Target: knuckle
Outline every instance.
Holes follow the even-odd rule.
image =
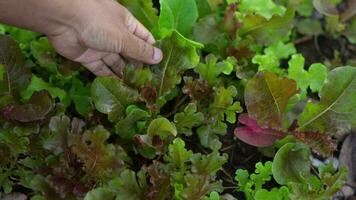
[[[96,72],[92,72],[95,74],[99,76],[109,76],[111,74],[109,70],[107,68],[103,67],[99,67],[94,71]]]
[[[146,32],[143,38],[145,42],[146,40],[146,42],[150,40],[151,36],[151,34],[147,32],[147,34]]]
[[[100,74],[102,71],[103,70],[102,67],[96,66],[98,67],[94,67],[91,71],[95,74]]]
[[[139,50],[139,54],[142,56],[146,57],[149,51],[149,46],[145,43],[141,42],[143,43],[140,43]]]
[[[103,66],[100,61],[95,61],[93,62],[84,64],[85,67],[95,74],[100,72],[102,70]]]
[[[122,52],[125,47],[124,40],[122,36],[120,36],[116,39],[118,40],[113,44],[114,46],[114,51],[119,53]]]
[[[125,20],[125,25],[132,34],[136,29],[137,25],[135,22],[135,19],[132,14],[128,13],[127,15],[126,13]]]

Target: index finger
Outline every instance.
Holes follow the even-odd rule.
[[[126,25],[129,31],[141,39],[149,43],[150,44],[154,44],[155,42],[155,40],[152,34],[148,31],[144,25],[137,20],[129,11],[126,16]]]
[[[127,57],[143,62],[149,64],[155,64],[159,63],[162,59],[163,58],[163,54],[161,50],[153,46],[140,38],[139,38],[133,34],[128,32],[126,32],[123,37],[121,45],[120,54]]]

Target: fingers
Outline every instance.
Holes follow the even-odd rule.
[[[125,27],[127,29],[121,28],[115,28],[111,27],[103,32],[87,29],[84,34],[83,32],[84,38],[88,38],[87,43],[88,47],[96,51],[103,52],[109,52],[119,54],[126,57],[148,64],[155,64],[159,63],[162,59],[163,55],[160,49],[154,47],[150,44],[132,33]],[[90,55],[83,55],[83,57],[93,57],[88,53]]]
[[[84,30],[79,33],[82,39],[88,48],[98,51],[118,54],[123,56],[129,60],[130,59],[136,60],[143,63],[150,64],[156,64],[160,62],[163,56],[161,50],[153,46],[155,41],[151,33],[125,8],[118,6],[117,9],[113,8],[112,12],[115,12],[115,14],[109,12],[108,15],[114,15],[108,17],[109,21],[105,21],[101,24],[90,25],[86,26]],[[115,23],[109,20],[118,19]]]
[[[74,59],[74,61],[82,63],[91,63],[95,61],[99,60],[103,57],[107,55],[109,53],[94,50],[90,49],[88,49],[78,57]]]
[[[126,65],[125,61],[122,59],[120,55],[112,53],[106,56],[102,59],[105,64],[110,67],[110,68],[118,77],[122,78],[123,76],[123,70]]]
[[[134,34],[136,36],[148,43],[152,45],[155,43],[155,40],[152,34],[136,19],[131,13],[127,11],[126,16],[126,21],[125,23],[129,31],[130,32]]]
[[[130,33],[126,32],[128,33],[124,33],[123,39],[121,41],[121,45],[120,54],[126,57],[149,64],[155,64],[159,63],[162,59],[163,55],[161,50],[155,47],[134,35]]]
[[[77,58],[74,60],[77,62],[83,63],[83,65],[97,76],[117,76],[122,79],[123,74],[123,70],[126,65],[126,62],[122,59],[120,55],[115,53],[110,53],[102,52],[90,49],[88,49]]]
[[[115,76],[115,75],[106,65],[102,60],[98,60],[90,63],[87,63],[83,64],[85,67],[97,76]]]
[[[152,46],[155,42],[154,38],[150,32],[126,9],[125,10],[125,24],[129,32],[123,32],[124,34],[122,41],[120,54],[121,54],[130,58],[136,60],[149,64],[154,64],[159,63],[162,59],[162,54],[161,50]]]

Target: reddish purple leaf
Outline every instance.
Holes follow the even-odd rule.
[[[10,105],[6,107],[3,109],[3,113],[5,117],[11,120],[22,122],[33,122],[37,121],[44,120],[47,116],[52,110],[53,108],[53,104],[52,99],[50,95],[47,91],[41,91],[39,92],[35,92],[28,103],[21,105]]]
[[[0,62],[4,67],[5,72],[4,74],[3,81],[0,81],[0,95],[11,95],[18,96],[20,91],[26,88],[30,82],[31,78],[31,73],[30,68],[26,65],[24,56],[17,42],[9,36],[5,35],[0,35]]]
[[[144,101],[145,102],[147,106],[152,112],[156,112],[157,110],[156,102],[158,97],[157,91],[156,88],[147,86],[148,87],[143,87],[140,92],[140,100]]]
[[[286,113],[286,108],[288,104],[289,99],[293,96],[298,93],[297,86],[295,81],[287,78],[279,78],[276,74],[269,72],[260,72],[255,75],[255,77],[248,81],[245,90],[245,102],[249,116],[258,121],[258,124],[265,128],[271,128],[281,130],[283,129],[282,125],[284,121]]]
[[[314,153],[318,153],[317,154],[322,156],[327,157],[331,156],[336,149],[336,141],[329,135],[324,133],[316,132],[308,131],[310,132],[298,132],[294,133],[294,136],[301,141],[309,146],[310,146]]]
[[[263,128],[258,125],[257,121],[249,117],[247,113],[240,115],[238,121],[245,126],[235,128],[235,134],[239,139],[248,144],[258,147],[264,147],[272,145],[277,140],[283,138],[286,134],[283,132],[276,130],[268,128]]]

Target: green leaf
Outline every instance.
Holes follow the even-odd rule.
[[[137,89],[141,89],[148,86],[149,85],[151,85],[153,75],[150,69],[148,68],[137,68],[136,66],[132,65],[127,65],[123,70],[123,82],[129,86],[134,88]]]
[[[0,66],[0,81],[3,81],[4,77],[5,69],[3,65],[1,63]]]
[[[308,73],[305,69],[304,71],[304,64],[305,60],[303,56],[300,54],[295,54],[297,55],[293,55],[289,62],[288,74],[289,78],[290,78],[296,81],[299,88],[304,92],[306,92],[307,87],[308,89],[309,81]]]
[[[84,200],[114,200],[115,198],[115,197],[112,191],[106,188],[102,188],[98,187],[100,188],[96,188],[88,192],[85,196]]]
[[[318,176],[311,176],[307,181],[307,183],[294,182],[289,184],[291,190],[290,199],[297,199],[302,196],[306,199],[329,199],[333,196],[345,185],[347,174],[347,170],[345,167],[341,167],[337,172],[334,168],[332,163],[326,165],[322,164],[318,168],[319,173]]]
[[[32,199],[29,200],[46,200],[44,196],[36,195],[30,198]],[[88,199],[85,199],[85,200],[89,200]],[[91,200],[93,199],[89,199],[90,200]],[[100,200],[101,200],[101,199],[100,198]]]
[[[161,10],[159,20],[159,27],[162,35],[165,36],[169,34],[173,30],[175,30],[182,34],[182,35],[187,36],[190,34],[195,23],[198,18],[198,11],[197,6],[195,0],[160,0],[160,4]]]
[[[219,136],[221,135],[225,135],[227,131],[227,127],[226,123],[219,121],[214,120],[216,119],[210,119],[207,123],[207,124],[200,127],[199,127],[197,131],[201,145],[207,148],[213,149],[217,149],[221,148],[221,143],[219,140]]]
[[[236,170],[235,179],[238,183],[239,189],[239,191],[243,191],[246,194],[250,194],[252,192],[252,188],[250,188],[254,185],[250,182],[249,177],[250,176],[248,171],[247,170],[240,169]]]
[[[119,121],[115,126],[115,132],[123,138],[128,139],[132,139],[132,137],[140,132],[138,125],[139,121],[145,122],[150,116],[150,114],[146,111],[139,108],[135,106],[129,106],[127,109],[125,118]]]
[[[216,182],[210,183],[209,176],[198,175],[192,174],[186,175],[184,180],[186,184],[186,186],[183,190],[181,196],[183,196],[179,199],[186,200],[197,199],[201,199],[211,192],[219,190],[223,190],[221,189],[222,187],[220,182]]]
[[[220,200],[219,193],[215,192],[211,192],[209,196],[210,197],[206,197],[202,200]]]
[[[154,135],[160,136],[161,139],[165,139],[171,136],[175,136],[177,135],[177,131],[176,128],[173,123],[172,123],[167,119],[162,117],[153,120],[148,127],[147,131],[147,135],[151,137],[156,136]]]
[[[245,13],[247,12],[251,12],[255,14],[260,15],[269,20],[271,19],[273,15],[276,15],[283,16],[286,10],[286,8],[284,6],[278,5],[273,2],[273,0],[242,0],[239,6],[240,11]]]
[[[238,181],[239,191],[244,192],[246,199],[250,200],[251,199],[257,199],[261,200],[265,199],[272,200],[277,199],[284,200],[288,200],[289,191],[287,187],[283,186],[280,188],[274,188],[270,191],[263,189],[263,185],[271,180],[272,172],[272,167],[273,163],[269,161],[264,164],[260,162],[256,163],[255,168],[256,168],[255,173],[249,175],[247,170],[238,169],[236,172],[235,180]]]
[[[252,62],[252,63],[260,65],[259,66],[258,71],[264,71],[264,70],[276,73],[282,75],[283,75],[284,71],[283,69],[279,67],[280,65],[280,59],[287,59],[288,57],[296,52],[295,46],[291,43],[286,43],[286,44],[281,41],[278,41],[278,42],[271,45],[264,49],[264,54],[260,55],[258,54],[253,57]]]
[[[217,89],[215,98],[213,102],[210,106],[210,109],[213,114],[217,116],[219,120],[224,120],[224,115],[226,116],[226,120],[230,123],[235,123],[236,121],[236,114],[242,112],[242,109],[239,102],[234,102],[233,98],[237,95],[237,91],[235,87],[231,86],[227,88],[222,87],[218,89]]]
[[[57,65],[55,60],[57,54],[55,50],[49,42],[47,38],[48,37],[42,37],[37,40],[33,40],[30,45],[31,51],[32,54],[40,66],[45,68],[50,72],[55,72],[56,74],[57,68],[56,70]]]
[[[169,155],[165,156],[165,160],[174,163],[181,171],[185,171],[186,167],[186,161],[187,163],[193,154],[193,152],[189,150],[186,150],[185,146],[185,142],[180,138],[176,138],[173,142],[173,143],[169,145],[168,150],[168,154]]]
[[[118,0],[119,3],[129,9],[134,16],[148,29],[152,31],[155,27],[156,29],[158,25],[158,18],[157,11],[153,6],[153,4],[151,0]]]
[[[323,195],[327,197],[329,197],[333,195],[339,191],[344,186],[347,181],[348,173],[348,169],[344,166],[340,167],[337,171],[331,163],[327,164],[329,165],[323,165],[319,166],[318,171],[319,169],[319,175],[323,184],[327,186],[327,188],[324,193]]]
[[[26,88],[30,82],[31,78],[31,74],[30,69],[25,63],[25,59],[19,47],[18,43],[9,36],[5,35],[0,35],[0,63],[3,67],[3,71],[0,83],[0,95],[13,95],[17,96],[20,92],[22,90]]]
[[[195,0],[198,10],[199,16],[199,18],[201,18],[207,15],[212,13],[212,9],[210,5],[209,1],[203,0]]]
[[[193,39],[205,45],[211,43],[218,37],[221,33],[218,28],[216,20],[214,15],[209,15],[202,18],[200,19],[194,27],[193,32]]]
[[[296,27],[299,33],[310,36],[317,35],[319,35],[323,33],[323,29],[322,29],[320,21],[311,19],[307,18],[309,19],[303,19],[297,22],[297,23]]]
[[[278,58],[276,56],[272,55],[255,55],[252,60],[252,63],[259,65],[258,70],[259,71],[267,71],[272,72],[278,74],[283,74],[284,71],[279,67],[280,63]]]
[[[139,200],[143,199],[143,195],[144,195],[139,183],[140,180],[137,180],[135,172],[127,169],[122,172],[121,172],[120,176],[109,183],[111,188],[115,191],[116,200]],[[140,178],[140,176],[137,177]]]
[[[7,27],[6,25],[2,24],[0,24],[0,33],[1,35],[5,35]]]
[[[346,34],[345,34],[348,39],[352,44],[356,44],[356,19],[353,19],[350,25],[348,25],[350,26],[346,28]]]
[[[118,173],[124,166],[124,162],[127,158],[125,151],[118,145],[108,144],[107,140],[108,140],[110,136],[110,132],[105,129],[100,125],[91,130],[85,131],[82,137],[77,136],[73,139],[74,141],[71,147],[73,152],[76,156],[79,161],[83,163],[83,169],[87,175],[92,177],[99,181],[102,180],[107,180],[107,178],[111,178],[113,174]]]
[[[309,67],[309,71],[304,70],[304,58],[301,54],[297,54],[292,56],[291,60],[289,62],[288,74],[289,78],[290,78],[296,81],[298,86],[301,90],[302,91],[302,95],[306,95],[306,91],[309,86],[311,90],[313,91],[311,92],[318,92],[322,87],[326,79],[327,75],[327,68],[323,64],[317,63],[313,64]]]
[[[208,81],[209,85],[211,86],[215,85],[218,81],[218,76],[223,73],[227,75],[231,74],[231,73],[233,69],[236,64],[236,60],[232,58],[227,59],[222,62],[218,62],[218,60],[213,54],[209,54],[206,58],[206,62],[205,64],[201,63],[194,69],[200,76],[204,80]]]
[[[5,108],[4,115],[9,119],[21,122],[32,122],[37,121],[44,120],[46,117],[52,110],[54,106],[51,98],[48,92],[44,91],[40,91],[42,92],[35,92],[28,103],[21,105],[14,105],[8,106]]]
[[[326,16],[326,24],[325,28],[327,32],[331,33],[334,37],[341,33],[345,30],[345,24],[343,24],[338,15],[333,15],[329,16]]]
[[[197,49],[204,47],[201,44],[187,39],[177,32],[173,31],[171,35],[166,37],[161,43],[160,46],[164,53],[164,57],[161,63],[157,65],[152,68],[153,72],[155,72],[155,76],[157,80],[157,90],[160,97],[170,92],[175,86],[181,82],[181,76],[184,72],[186,70],[194,68],[199,62],[200,58],[197,53]]]
[[[272,168],[272,162],[267,162],[263,165],[261,162],[257,162],[255,166],[255,173],[250,176],[251,181],[253,181],[255,185],[255,189],[262,189],[263,184],[266,182],[271,180]]]
[[[209,3],[213,11],[215,11],[220,7],[218,6],[224,5],[225,1],[223,0],[208,0]],[[235,0],[231,0],[233,1]]]
[[[288,34],[291,29],[293,24],[294,14],[294,10],[288,9],[283,16],[274,16],[269,20],[268,20],[261,16],[255,15],[248,15],[244,18],[244,22],[242,27],[238,31],[238,36],[244,37],[251,36],[258,44],[265,45],[269,45],[281,40]]]
[[[249,115],[258,122],[260,126],[265,126],[276,129],[281,129],[282,127],[286,112],[286,107],[290,98],[298,92],[297,90],[295,81],[285,78],[280,79],[277,75],[269,72],[259,72],[256,76],[247,83],[245,90],[245,102]]]
[[[87,115],[92,109],[91,90],[91,86],[90,84],[86,85],[80,80],[76,78],[73,78],[71,87],[67,96],[74,103],[76,111],[83,116],[87,116]]]
[[[206,124],[198,128],[197,132],[201,143],[205,147],[207,147],[212,149],[219,148],[221,144],[219,140],[219,135],[225,135],[227,127],[225,120],[230,123],[236,123],[236,114],[242,112],[241,106],[239,102],[234,102],[234,98],[237,94],[237,89],[232,85],[227,88],[221,87],[215,89],[215,94],[214,101],[210,104],[209,109],[209,114],[210,118],[206,119]]]
[[[230,4],[228,5],[238,3],[238,0],[226,0],[227,4]]]
[[[301,143],[287,143],[279,149],[274,158],[272,168],[273,177],[278,183],[282,185],[287,184],[290,182],[305,182],[306,178],[310,175],[310,167],[311,161],[310,163],[309,157],[311,153],[308,147]]]
[[[25,154],[28,150],[29,145],[30,143],[29,139],[18,134],[15,134],[13,130],[0,129],[0,144],[1,146],[5,145],[10,151],[7,150],[7,156],[11,158],[12,157],[17,157],[21,154]],[[0,169],[1,171],[1,167]]]
[[[270,191],[269,191],[265,189],[258,190],[255,194],[254,199],[257,200],[288,200],[291,198],[289,197],[290,193],[288,187],[284,186],[280,187],[282,188],[274,188]]]
[[[42,79],[38,77],[34,74],[32,74],[32,78],[31,82],[26,89],[27,90],[22,91],[21,94],[22,98],[26,100],[30,99],[34,92],[38,92],[44,90],[48,91],[51,95],[53,98],[57,98],[62,101],[63,100],[64,100],[66,96],[66,92],[63,90],[52,85],[48,83]]]
[[[138,144],[138,150],[141,155],[147,158],[152,159],[157,155],[161,155],[165,154],[166,150],[166,148],[168,145],[173,139],[177,134],[176,126],[167,119],[162,117],[159,117],[159,118],[152,120],[148,127],[147,132],[147,134],[143,135],[136,134],[134,137],[134,141]]]
[[[316,64],[312,64],[309,69],[309,82],[310,88],[312,92],[316,92],[320,91],[323,86],[328,74],[326,66],[320,63],[314,63]]]
[[[0,185],[3,190],[5,194],[10,194],[8,193],[12,192],[13,188],[13,184],[10,180],[9,177],[5,176],[7,175],[7,171],[3,172],[2,172],[0,176],[0,180],[1,179]]]
[[[308,102],[303,112],[298,118],[299,130],[314,130],[322,132],[336,133],[345,132],[345,127],[352,127],[356,126],[356,107],[354,99],[356,99],[356,93],[354,92],[356,89],[356,68],[347,66],[345,67],[340,67],[333,70],[329,73],[327,80],[319,93],[320,101],[317,103]]]
[[[296,49],[293,43],[283,43],[282,41],[278,41],[278,42],[271,45],[264,49],[264,54],[267,55],[275,56],[278,59],[286,59],[291,55],[296,53]]]
[[[29,43],[30,45],[31,41],[36,40],[37,37],[41,35],[40,34],[35,32],[31,31],[16,27],[12,26],[6,26],[6,30],[11,36],[12,37],[22,45],[20,46],[24,45],[27,46],[26,49],[29,48]]]
[[[216,19],[214,14],[211,14],[211,15],[204,16],[206,17],[200,19],[194,27],[193,30],[193,34],[192,36],[193,40],[201,43],[204,44],[204,50],[205,50],[214,54],[217,56],[220,55],[220,57],[225,57],[226,51],[230,41],[229,40],[228,35],[220,30],[218,24],[217,19]],[[202,0],[205,1],[207,0]]]
[[[199,153],[192,155],[190,161],[191,159],[192,165],[192,172],[200,175],[211,176],[215,175],[217,171],[219,171],[222,167],[227,161],[227,155],[220,155],[220,153],[216,150],[213,151],[213,152],[207,155],[203,155]]]
[[[313,12],[313,8],[314,9],[312,0],[299,0],[297,7],[296,5],[296,10],[298,13],[298,14],[302,16],[307,17],[311,16]]]
[[[100,77],[95,79],[91,87],[91,92],[93,101],[97,110],[102,113],[109,115],[109,121],[115,121],[124,117],[124,114],[126,107],[138,101],[139,95],[137,91],[130,88],[124,85],[121,81],[114,77]]]
[[[203,113],[199,112],[197,112],[197,109],[196,104],[191,103],[189,104],[188,104],[184,110],[184,112],[178,113],[175,114],[174,118],[174,122],[176,125],[178,133],[182,133],[188,136],[191,136],[192,134],[192,128],[196,127],[202,124],[204,119],[204,117]]]

